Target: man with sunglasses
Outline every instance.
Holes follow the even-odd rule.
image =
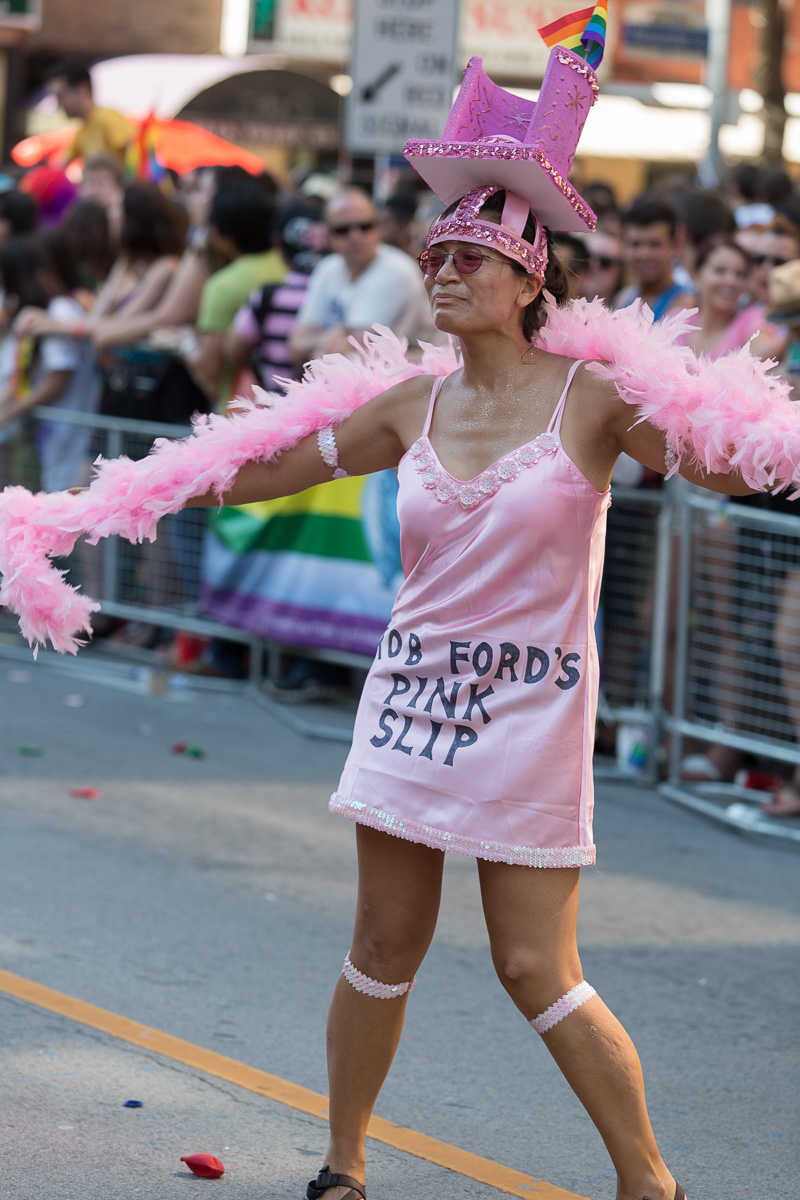
[[[768,301],[768,282],[771,271],[793,260],[800,258],[800,229],[787,218],[779,214],[754,238],[750,248],[753,261],[753,268],[750,279],[751,303],[765,307]]]
[[[298,365],[326,353],[350,351],[349,336],[358,337],[375,323],[386,325],[399,335],[413,339],[432,330],[429,308],[419,270],[413,260],[399,249],[381,243],[376,213],[370,198],[360,189],[348,188],[333,196],[327,206],[325,216],[332,253],[320,262],[312,274],[291,340],[292,352]]]

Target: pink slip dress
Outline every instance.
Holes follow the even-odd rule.
[[[431,847],[482,859],[539,867],[575,867],[594,863],[592,755],[598,686],[598,666],[594,629],[601,578],[609,492],[597,493],[561,446],[560,429],[569,387],[580,362],[574,362],[546,432],[501,458],[473,480],[458,481],[443,468],[427,436],[442,378],[434,384],[424,432],[400,461],[398,506],[405,577],[364,688],[356,720],[352,747],[330,809],[359,823]]]

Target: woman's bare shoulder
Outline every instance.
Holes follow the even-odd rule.
[[[594,367],[608,367],[609,363],[599,360],[583,360],[575,375],[572,387],[574,409],[579,409],[581,424],[588,438],[593,439],[604,436],[614,429],[621,419],[626,419],[630,414],[630,408],[621,398],[613,380],[604,378]]]
[[[412,405],[429,401],[436,376],[432,375],[418,375],[402,381],[389,388],[376,397],[374,403],[389,406],[404,405]]]
[[[370,404],[383,424],[395,431],[405,445],[410,445],[417,437],[424,423],[431,394],[436,378],[434,375],[418,375],[398,383],[377,396]]]

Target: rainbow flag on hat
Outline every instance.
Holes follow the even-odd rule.
[[[607,0],[599,0],[594,6],[585,8],[561,18],[539,29],[541,35],[546,45],[551,49],[556,46],[562,46],[584,58],[594,70],[599,66],[604,53],[607,21]]]

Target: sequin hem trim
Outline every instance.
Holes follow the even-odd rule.
[[[350,985],[358,992],[379,999],[388,999],[397,998],[414,990],[417,982],[416,975],[411,981],[393,985],[383,983],[373,979],[360,971],[353,965],[348,951],[342,970],[342,974]]]
[[[409,821],[334,792],[329,803],[330,812],[341,815],[359,824],[429,847],[468,857],[483,859],[487,861],[542,868],[563,868],[589,866],[595,864],[597,848],[593,845],[550,848],[519,846],[470,838],[448,833],[427,825]]]
[[[473,480],[461,482],[449,475],[438,461],[426,436],[419,439],[409,449],[408,453],[424,487],[433,491],[437,501],[444,504],[455,500],[465,509],[472,509],[483,499],[494,495],[503,484],[517,478],[523,468],[530,468],[536,465],[543,456],[555,453],[559,445],[559,440],[556,434],[546,431],[523,446],[503,457]]]
[[[541,1035],[547,1032],[572,1012],[597,994],[595,989],[584,980],[571,989],[537,1017],[528,1021],[535,1031]]]

